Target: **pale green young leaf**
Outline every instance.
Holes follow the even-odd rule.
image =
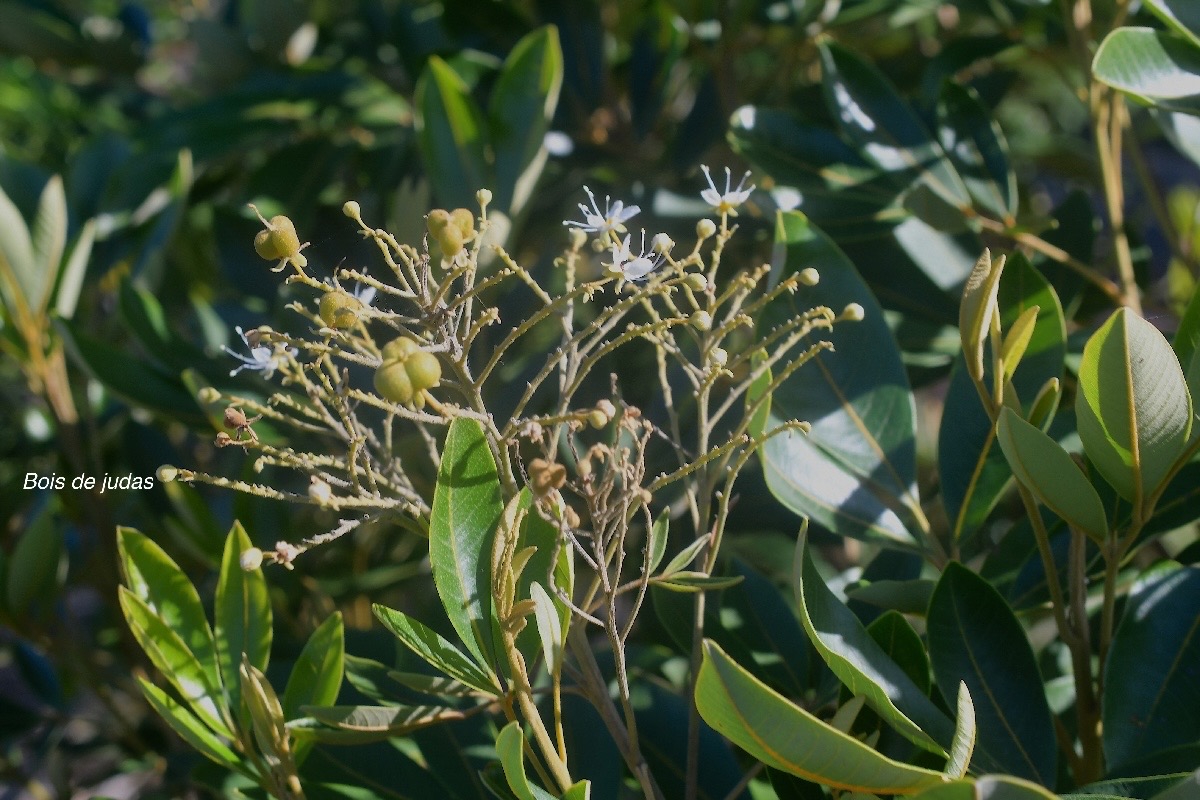
[[[188,745],[209,759],[221,766],[245,774],[249,774],[239,756],[226,745],[224,741],[207,728],[191,711],[144,677],[137,676],[138,684],[148,703]]]
[[[957,712],[955,734],[951,745],[949,758],[943,773],[951,778],[962,778],[966,776],[974,749],[976,740],[976,724],[974,704],[965,682],[960,681],[957,702]]]
[[[47,183],[42,193],[31,230],[33,256],[39,283],[36,296],[30,297],[30,304],[41,313],[48,307],[52,291],[57,280],[66,244],[68,212],[62,178],[56,174]]]
[[[272,612],[266,582],[261,568],[251,571],[242,570],[240,555],[253,545],[241,523],[235,522],[226,539],[217,586],[215,604],[215,641],[220,672],[235,718],[240,714],[242,681],[240,672],[243,656],[251,666],[261,670],[265,669],[269,660],[272,638]]]
[[[1004,374],[1006,379],[1011,379],[1015,372],[1028,346],[1033,334],[1040,309],[1037,305],[1025,309],[1005,334],[1001,348],[1001,355],[1004,365]]]
[[[664,508],[655,519],[651,529],[648,544],[648,553],[647,574],[653,574],[664,557],[668,541],[669,525],[669,508]]]
[[[496,741],[496,750],[501,762],[508,786],[519,800],[554,800],[554,795],[529,782],[525,770],[523,748],[523,735],[520,724],[514,721],[505,726],[498,735]]]
[[[960,308],[959,324],[964,354],[968,371],[975,380],[982,380],[984,375],[984,345],[987,339],[992,320],[997,308],[997,295],[1006,257],[1002,255],[993,261],[990,250],[985,249],[972,270],[963,289],[963,298]]]

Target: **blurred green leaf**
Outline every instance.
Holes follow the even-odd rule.
[[[285,719],[292,719],[300,716],[300,707],[304,705],[323,706],[336,702],[342,683],[344,671],[344,625],[341,612],[334,612],[312,633],[291,670],[282,700],[282,706]]]
[[[938,133],[941,144],[966,186],[975,203],[1001,220],[1012,221],[1017,209],[1017,182],[1009,161],[1007,143],[992,113],[973,90],[952,81],[946,81],[942,87],[938,110]]]
[[[969,205],[969,195],[962,181],[939,144],[928,132],[917,114],[897,93],[885,76],[875,67],[851,49],[825,41],[820,46],[824,90],[826,102],[845,136],[856,145],[865,158],[885,171],[902,174],[906,182],[922,182],[949,203],[960,207]]]
[[[817,569],[807,545],[807,534],[803,530],[797,541],[794,571],[794,587],[801,621],[811,641],[835,675],[855,695],[864,695],[869,705],[890,725],[916,745],[942,756],[954,735],[950,721],[867,632],[857,618],[829,589]]]
[[[1057,776],[1057,747],[1051,715],[1042,686],[1043,682],[1027,637],[1008,604],[988,582],[957,562],[948,564],[931,599],[927,622],[930,656],[937,685],[946,697],[954,696],[960,682],[965,683],[975,703],[978,731],[975,764],[985,770],[998,770],[1053,786]]]
[[[57,281],[67,237],[68,210],[61,176],[55,175],[47,183],[40,198],[37,212],[31,228],[32,252],[38,282],[37,293],[27,296],[32,307],[42,314],[49,305],[54,286]]]
[[[713,642],[705,641],[702,664],[696,685],[696,702],[702,716],[711,726],[770,767],[839,789],[884,793],[906,793],[940,783],[943,777],[938,773],[894,761],[878,753],[856,739],[831,727],[776,693],[734,662]]]
[[[65,319],[71,319],[74,315],[92,253],[96,232],[96,221],[90,218],[84,225],[72,248],[69,256],[60,273],[58,286],[55,294],[54,305],[57,315]]]
[[[249,776],[250,772],[242,763],[240,757],[198,720],[194,714],[144,677],[138,676],[137,680],[143,694],[150,705],[186,743],[206,757],[221,766]]]
[[[1105,756],[1109,764],[1119,769],[1123,764],[1169,748],[1200,741],[1200,719],[1192,711],[1197,694],[1196,670],[1200,670],[1200,569],[1185,566],[1164,574],[1157,572],[1139,581],[1133,588],[1104,665],[1105,673],[1103,704]]]
[[[447,208],[475,206],[474,192],[489,185],[486,151],[488,143],[484,117],[463,81],[446,62],[436,56],[432,56],[417,82],[414,103],[418,113],[416,127],[422,158],[437,201]]]
[[[1145,6],[1175,31],[1189,38],[1196,47],[1200,49],[1200,8],[1187,0],[1146,0]]]
[[[430,558],[436,589],[451,623],[471,654],[482,664],[496,664],[492,638],[491,569],[492,543],[503,509],[497,468],[481,425],[474,420],[459,416],[450,424],[442,454],[433,500],[429,537]]]
[[[1140,103],[1171,111],[1178,111],[1194,114],[1200,113],[1200,48],[1188,38],[1176,34],[1138,27],[1122,27],[1109,34],[1097,50],[1092,66],[1095,77],[1100,81],[1131,96]]]
[[[261,670],[265,669],[269,660],[272,638],[272,611],[266,582],[261,567],[252,571],[243,570],[240,561],[241,554],[253,545],[241,523],[235,521],[226,539],[216,592],[215,607],[215,637],[218,661],[231,708],[236,718],[241,708],[241,667],[244,657],[251,667]]]
[[[288,729],[300,739],[313,738],[319,741],[343,744],[354,744],[401,736],[426,726],[464,718],[461,710],[436,706],[376,706],[358,705],[352,706],[303,707],[302,711],[307,715],[288,724]],[[326,730],[312,724],[313,720],[334,730]]]
[[[494,152],[494,180],[486,185],[495,191],[494,202],[510,216],[516,216],[526,204],[548,156],[543,142],[556,108],[563,78],[563,56],[556,29],[552,26],[544,26],[523,37],[514,47],[505,62],[489,100],[490,139]]]
[[[39,306],[42,295],[43,277],[39,271],[29,230],[20,211],[4,191],[0,188],[0,286],[4,291],[4,296],[11,315],[17,318],[20,309],[33,313]]]
[[[0,572],[5,583],[3,595],[8,613],[19,618],[28,615],[35,607],[48,605],[58,594],[58,578],[63,565],[64,551],[58,502],[52,501],[43,506],[21,534],[7,561],[5,572]],[[50,609],[38,608],[44,612]]]
[[[773,494],[788,508],[842,534],[911,547],[920,524],[914,518],[923,520],[915,482],[915,406],[899,353],[879,305],[845,255],[801,214],[789,212],[778,215],[774,282],[783,274],[813,266],[820,274],[820,282],[797,297],[784,295],[767,311],[759,325],[769,327],[797,318],[813,305],[825,305],[838,312],[851,302],[859,303],[866,312],[863,321],[838,323],[832,331],[817,331],[813,338],[833,342],[834,351],[820,353],[773,392],[769,428],[788,420],[808,420],[813,427],[807,435],[790,430],[767,441],[761,451],[767,484]],[[860,355],[871,352],[869,361]]]
[[[1139,506],[1159,486],[1186,445],[1191,431],[1192,404],[1182,368],[1168,342],[1154,326],[1124,307],[1113,314],[1086,343],[1079,373],[1080,388],[1075,403],[1079,434],[1090,461],[1121,496]]]

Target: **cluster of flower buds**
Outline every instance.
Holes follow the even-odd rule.
[[[402,336],[382,347],[382,363],[375,372],[374,385],[377,392],[390,401],[418,408],[424,408],[427,390],[439,386],[442,366],[435,355],[421,348],[416,340]]]

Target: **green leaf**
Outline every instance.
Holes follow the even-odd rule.
[[[738,584],[742,579],[738,576],[712,576],[701,572],[687,571],[680,571],[651,579],[654,585],[674,592],[692,593],[729,588]]]
[[[82,288],[95,239],[96,229],[96,220],[88,220],[84,225],[61,272],[55,296],[55,312],[65,320],[73,317]]]
[[[1043,682],[1027,637],[1009,606],[989,583],[961,564],[953,562],[947,566],[932,597],[927,618],[927,628],[931,660],[937,684],[945,696],[952,696],[960,682],[965,683],[975,704],[979,736],[976,751],[976,764],[987,770],[996,769],[1048,785],[1055,785],[1057,748],[1051,714],[1042,688]]]
[[[47,183],[40,198],[37,213],[32,226],[32,249],[38,283],[37,294],[29,297],[31,305],[41,313],[48,307],[52,292],[57,279],[66,243],[68,214],[66,198],[61,177],[55,174]]]
[[[4,191],[0,187],[0,286],[4,291],[10,313],[15,317],[20,308],[34,314],[39,306],[44,281],[39,272],[28,227],[20,211]]]
[[[344,675],[344,626],[341,611],[332,614],[317,628],[309,638],[291,670],[282,700],[282,706],[285,719],[293,719],[300,715],[300,706],[305,705],[323,706],[331,704],[337,699]]]
[[[430,526],[430,557],[436,589],[450,621],[469,651],[482,664],[496,664],[492,637],[491,572],[492,542],[503,511],[498,473],[482,427],[477,421],[458,416],[449,426],[435,488]]]
[[[1004,255],[993,261],[989,250],[985,249],[972,270],[963,289],[963,299],[960,307],[959,324],[967,372],[977,380],[982,380],[985,370],[984,348],[997,307],[999,286],[1005,263]]]
[[[1139,102],[1167,110],[1200,114],[1200,48],[1184,36],[1140,27],[1122,27],[1109,34],[1097,50],[1092,66],[1094,75],[1099,81],[1128,94]]]
[[[856,739],[829,726],[772,690],[734,662],[713,642],[705,641],[703,659],[696,685],[696,703],[701,715],[709,725],[768,766],[819,783],[846,790],[885,793],[907,793],[943,782],[941,774],[891,760]]]
[[[1004,336],[1000,354],[1003,364],[1003,377],[1007,380],[1012,378],[1024,355],[1034,332],[1035,326],[1040,310],[1036,305],[1024,310]]]
[[[1124,307],[1113,314],[1087,342],[1079,371],[1080,389],[1076,398],[1077,428],[1087,454],[1101,475],[1124,497],[1139,507],[1145,498],[1159,487],[1189,439],[1192,420],[1192,405],[1184,374],[1168,342],[1154,326]]]
[[[884,609],[923,616],[928,606],[928,602],[934,587],[934,581],[927,579],[897,580],[884,579],[870,582],[847,590],[847,598],[866,603]]]
[[[543,142],[557,104],[563,76],[563,57],[556,28],[546,25],[523,37],[514,47],[505,62],[489,100],[489,116],[491,140],[495,155],[493,187],[497,192],[493,202],[514,217],[525,205],[548,157]]]
[[[1005,775],[990,775],[979,779],[975,786],[977,800],[1059,800],[1055,795],[1038,785],[1016,777]]]
[[[832,332],[819,332],[809,343],[823,338],[834,344],[834,350],[819,353],[773,392],[768,428],[788,420],[806,420],[813,425],[808,436],[791,430],[766,441],[761,452],[767,485],[776,498],[793,511],[842,534],[909,547],[914,544],[911,530],[925,527],[916,488],[915,406],[900,355],[879,305],[845,255],[800,213],[786,212],[777,217],[774,283],[782,274],[813,266],[820,274],[820,283],[795,295],[784,295],[764,314],[763,327],[786,323],[818,304],[839,311],[854,301],[865,309],[864,321],[838,323]]]
[[[646,574],[652,575],[664,558],[668,541],[669,525],[669,507],[664,507],[652,525],[647,545],[648,551],[648,560]]]
[[[1189,38],[1196,47],[1200,48],[1200,8],[1187,0],[1146,0],[1145,6],[1175,31]]]
[[[687,568],[697,557],[701,551],[709,542],[709,536],[704,534],[686,546],[672,558],[662,572],[662,576],[669,576]]]
[[[967,773],[976,742],[977,732],[974,704],[965,682],[960,682],[957,699],[957,712],[955,734],[950,750],[949,758],[944,771],[947,776],[954,778],[964,778]]]
[[[530,782],[526,776],[523,751],[524,738],[519,722],[514,721],[506,725],[499,733],[496,740],[496,750],[502,765],[508,786],[519,800],[554,800],[553,795]]]
[[[435,706],[379,706],[357,705],[347,706],[304,707],[302,712],[307,715],[288,724],[288,729],[300,738],[313,737],[320,741],[349,744],[402,736],[426,726],[464,718],[463,712],[458,709]],[[324,731],[312,724],[313,720],[336,730]]]
[[[277,695],[263,672],[253,667],[244,656],[239,667],[240,689],[244,708],[248,711],[250,721],[259,749],[271,760],[290,760],[290,743],[282,707]]]
[[[871,707],[890,725],[916,745],[943,756],[953,737],[952,723],[929,699],[896,662],[891,659],[863,627],[857,618],[826,586],[807,548],[807,533],[803,529],[797,541],[794,572],[794,588],[802,624],[812,642],[826,663],[852,694],[865,696]]]
[[[1083,531],[1099,544],[1104,542],[1108,533],[1108,523],[1101,499],[1087,478],[1063,448],[1047,435],[1018,416],[1011,408],[1006,407],[1001,410],[997,431],[997,437],[1002,450],[1017,479],[1044,505],[1051,509],[1069,524]]]
[[[377,617],[403,644],[428,663],[448,676],[491,696],[497,692],[494,682],[483,669],[444,638],[416,620],[400,612],[375,603],[373,610]]]
[[[556,672],[563,654],[563,637],[564,633],[558,605],[546,592],[539,583],[534,582],[531,586],[531,598],[535,604],[534,612],[537,631],[541,642],[546,668],[552,674]]]
[[[121,569],[126,585],[167,626],[182,638],[205,672],[210,686],[222,687],[213,633],[208,621],[198,592],[173,560],[155,542],[132,528],[118,527],[117,540]]]
[[[848,48],[825,41],[820,46],[825,101],[846,138],[857,146],[865,158],[887,172],[904,174],[906,181],[920,181],[952,205],[969,206],[969,197],[965,186],[939,144],[930,134],[915,111],[901,99],[892,85],[880,71]]]
[[[1172,787],[1153,796],[1152,800],[1191,800],[1200,795],[1200,770],[1197,770]]]
[[[894,661],[923,693],[928,696],[931,685],[930,665],[925,647],[919,634],[902,614],[896,611],[889,610],[878,617],[867,626],[867,632],[889,658]]]
[[[240,563],[240,554],[252,546],[251,540],[239,522],[235,522],[226,538],[215,598],[215,637],[218,665],[235,719],[239,714],[241,707],[241,666],[244,656],[250,665],[260,670],[265,669],[269,659],[272,637],[272,612],[266,581],[261,569],[250,571],[243,570]]]
[[[59,503],[52,499],[41,510],[20,536],[7,564],[7,574],[0,573],[5,580],[4,595],[8,612],[18,618],[27,615],[37,604],[45,604],[57,595],[59,574],[62,570],[64,556],[62,531],[59,527]]]
[[[119,586],[118,590],[121,609],[130,629],[152,663],[175,688],[187,704],[208,727],[217,733],[232,738],[229,727],[224,718],[227,707],[220,686],[212,683],[207,672],[188,647],[185,641],[144,602],[125,586]]]
[[[996,504],[1011,484],[1012,472],[995,439],[996,430],[984,408],[965,361],[959,358],[951,375],[938,440],[939,471],[942,482],[942,500],[956,539],[963,541],[979,530]],[[1039,309],[1030,339],[1012,381],[1022,402],[1032,405],[1048,382],[1061,380],[1066,349],[1066,332],[1063,311],[1053,288],[1023,254],[1015,253],[1007,259],[998,286],[996,299],[1003,331],[1011,332],[1019,319],[1035,306]],[[989,345],[985,334],[982,382],[986,387],[992,385]]]
[[[970,195],[978,206],[1004,220],[1013,220],[1017,209],[1017,182],[1009,161],[1007,143],[992,111],[986,107],[972,88],[948,79],[943,84],[937,110],[940,143],[959,173]]]
[[[416,121],[417,139],[427,177],[432,184],[437,201],[445,207],[473,207],[475,192],[491,183],[486,158],[488,139],[483,115],[462,78],[444,61],[436,55],[431,57],[416,84],[414,102],[417,113]]]
[[[553,584],[563,595],[572,596],[574,584],[573,552],[571,547],[561,545],[557,527],[533,508],[525,516],[521,525],[516,552],[531,547],[537,548],[526,563],[517,583],[515,602],[533,598],[532,584],[538,582],[545,588]],[[527,625],[517,636],[517,646],[528,662],[532,661],[541,647],[536,626]],[[556,610],[560,630],[564,637],[570,621],[570,609],[556,600],[554,593],[547,591]],[[527,488],[521,492],[532,503],[532,496]]]
[[[1104,747],[1107,763],[1119,768],[1122,764],[1158,751],[1200,740],[1200,719],[1194,712],[1198,696],[1196,675],[1200,667],[1200,568],[1186,567],[1140,580],[1133,588],[1106,660],[1103,703],[1104,723]]]
[[[1190,365],[1194,354],[1200,344],[1200,284],[1194,291],[1182,316],[1172,344],[1181,365]]]
[[[770,419],[771,395],[768,391],[772,382],[772,373],[770,368],[766,367],[750,384],[746,391],[745,400],[745,406],[746,412],[750,417],[746,430],[748,435],[755,438],[762,436],[766,430]],[[766,351],[761,350],[754,353],[751,358],[750,367],[753,372],[759,370],[767,359]]]
[[[195,715],[169,695],[142,676],[137,676],[137,680],[143,694],[150,705],[188,745],[219,765],[245,775],[249,774],[238,756],[219,738],[199,721]]]

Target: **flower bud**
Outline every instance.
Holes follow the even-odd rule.
[[[488,189],[484,188],[476,191],[476,199],[481,208],[486,208],[486,206],[490,204],[493,198],[493,193]]]
[[[264,555],[261,549],[254,546],[243,551],[240,556],[240,566],[244,571],[251,572],[260,568],[262,564]]]
[[[696,235],[702,240],[709,238],[715,234],[717,229],[715,223],[711,220],[706,218],[700,220],[696,226]]]
[[[161,465],[156,472],[157,479],[164,483],[174,482],[178,477],[179,473],[177,468],[171,465]]]
[[[702,292],[708,289],[709,284],[706,276],[700,273],[689,273],[684,280],[685,285],[695,292]]]
[[[710,353],[711,360],[717,367],[724,367],[728,361],[728,352],[723,348],[718,347],[712,349]]]
[[[214,442],[216,447],[221,448],[228,446],[235,443],[232,437],[228,433],[221,431],[216,434]]]
[[[566,483],[566,467],[559,463],[550,463],[539,457],[531,461],[528,468],[530,482],[530,486],[535,496],[544,497],[552,491],[560,488]]]
[[[314,475],[310,479],[308,490],[309,497],[315,501],[323,505],[328,504],[332,497],[332,490],[329,484],[324,480]]]
[[[862,321],[865,317],[865,311],[862,305],[855,303],[849,303],[842,312],[841,318],[853,322],[857,322]]]
[[[361,211],[360,204],[356,201],[351,200],[344,203],[342,210],[344,215],[356,221],[361,222]]]
[[[694,328],[701,331],[707,331],[711,329],[712,323],[712,317],[707,311],[699,310],[690,315],[688,322]]]
[[[810,287],[818,284],[820,277],[818,271],[815,269],[810,267],[801,270],[798,276],[800,283]]]
[[[616,409],[613,403],[607,399],[601,399],[595,404],[595,409],[603,413],[607,417],[606,422],[611,420],[616,414]]]
[[[586,232],[577,228],[572,228],[570,231],[570,244],[572,249],[577,251],[581,249],[587,240]]]
[[[651,239],[651,247],[652,251],[661,255],[666,255],[674,246],[674,241],[665,233],[658,233]]]
[[[215,403],[219,401],[221,397],[220,391],[210,386],[204,386],[198,393],[198,398],[202,403],[209,404]]]

